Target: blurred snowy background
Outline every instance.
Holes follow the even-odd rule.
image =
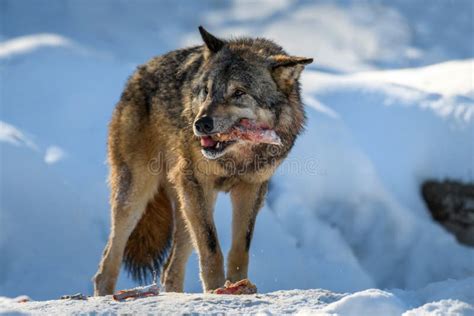
[[[96,270],[109,230],[106,148],[107,123],[128,77],[136,67],[152,57],[183,46],[201,44],[196,26],[204,25],[210,32],[222,37],[242,35],[267,37],[282,45],[291,54],[316,58],[301,79],[309,119],[307,129],[286,163],[273,179],[265,208],[260,213],[251,250],[250,278],[264,292],[282,289],[323,288],[334,291],[355,291],[372,287],[414,289],[448,279],[464,279],[474,275],[474,249],[460,244],[455,237],[433,220],[420,195],[420,185],[424,180],[450,178],[473,183],[474,176],[474,2],[470,0],[324,1],[285,0],[281,1],[158,1],[0,0],[0,296],[28,295],[35,299],[49,299],[76,292],[92,293],[91,278]],[[219,197],[215,215],[224,252],[229,248],[230,206],[227,196]],[[187,270],[186,291],[201,292],[195,254]],[[134,285],[123,272],[118,288]]]

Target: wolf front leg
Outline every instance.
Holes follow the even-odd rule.
[[[182,212],[178,211],[175,215],[175,229],[173,239],[173,244],[171,252],[167,262],[163,269],[162,276],[162,284],[165,288],[166,292],[183,292],[186,264],[192,252],[193,247]]]
[[[227,279],[234,282],[247,278],[249,257],[249,251],[256,219],[258,212],[262,206],[266,195],[268,184],[267,182],[261,183],[246,183],[242,182],[232,188],[231,193],[231,197],[233,208],[232,231],[232,245],[228,255],[227,266]]]
[[[199,256],[200,272],[200,277],[203,284],[204,291],[208,292],[224,285],[224,275],[223,256],[220,247],[213,217],[213,211],[217,193],[210,184],[208,185],[201,183],[192,175],[181,176],[176,186],[181,204],[181,211],[185,218],[192,239]]]

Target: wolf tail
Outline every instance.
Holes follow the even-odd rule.
[[[151,281],[155,277],[159,280],[160,271],[167,257],[171,247],[173,230],[173,213],[172,204],[168,196],[164,190],[160,189],[155,195],[153,199],[149,202],[143,215],[129,238],[124,251],[124,261],[125,267],[131,277],[135,280],[142,284]]]

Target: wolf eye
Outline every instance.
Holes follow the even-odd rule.
[[[234,98],[238,98],[244,95],[246,93],[243,91],[238,89],[234,91],[233,96]]]
[[[208,94],[208,89],[206,85],[203,90],[204,96],[207,96]]]

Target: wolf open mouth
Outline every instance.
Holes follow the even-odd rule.
[[[281,140],[274,130],[269,128],[266,126],[247,119],[242,119],[225,133],[218,133],[207,136],[202,136],[200,140],[203,155],[209,159],[215,159],[221,157],[229,146],[239,141],[246,141],[252,143],[264,143],[268,144],[281,145]]]

